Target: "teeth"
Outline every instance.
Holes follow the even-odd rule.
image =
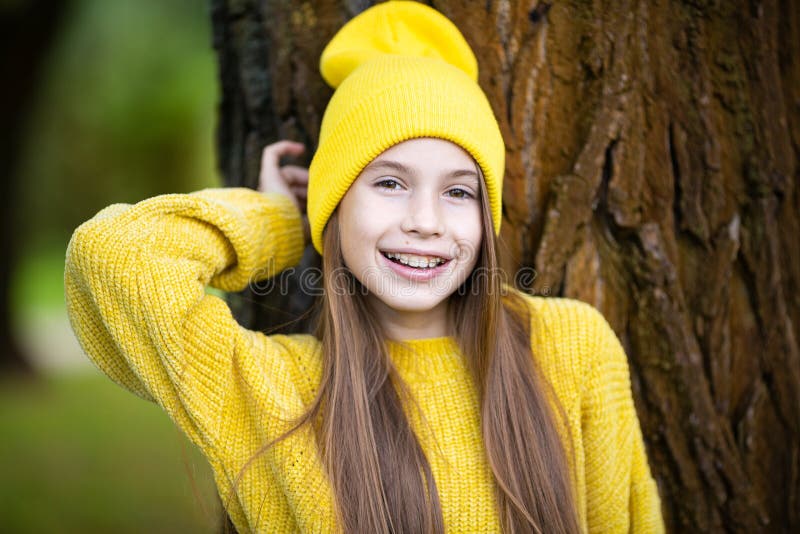
[[[443,258],[419,256],[408,254],[390,253],[386,253],[386,256],[391,259],[397,259],[400,263],[417,268],[431,268],[446,262]]]

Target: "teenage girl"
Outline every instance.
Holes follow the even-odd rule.
[[[415,2],[387,2],[367,10],[344,26],[328,45],[321,58],[321,74],[336,90],[325,112],[317,148],[309,169],[278,165],[281,155],[299,154],[304,146],[284,140],[265,148],[259,191],[239,188],[205,190],[187,195],[163,195],[132,205],[111,205],[76,230],[69,246],[65,278],[67,303],[73,327],[88,356],[112,379],[145,399],[157,402],[211,462],[222,501],[239,531],[320,533],[657,532],[663,530],[658,493],[651,475],[632,398],[626,357],[613,331],[594,308],[570,299],[531,297],[504,285],[496,263],[505,149],[497,123],[477,80],[476,59],[460,32],[442,14]],[[324,283],[315,335],[265,335],[239,326],[224,301],[205,292],[206,285],[237,292],[258,278],[268,278],[299,262],[307,238],[322,255]]]

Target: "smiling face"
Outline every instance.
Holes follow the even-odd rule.
[[[479,255],[482,235],[480,192],[481,183],[474,160],[464,149],[448,141],[434,138],[417,138],[400,143],[385,151],[366,166],[340,202],[338,213],[342,253],[346,266],[369,292],[368,300],[388,334],[394,339],[446,336],[447,300],[474,270]]]

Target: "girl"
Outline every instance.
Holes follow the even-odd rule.
[[[157,402],[209,458],[223,502],[239,531],[280,532],[661,532],[659,496],[650,474],[631,394],[626,357],[614,333],[596,309],[573,300],[530,297],[502,284],[496,255],[505,149],[497,123],[478,84],[475,57],[456,27],[433,9],[413,2],[388,2],[367,10],[344,26],[323,51],[320,71],[336,90],[325,112],[316,152],[309,169],[277,166],[282,155],[299,153],[303,146],[285,141],[268,146],[263,155],[260,191],[230,188],[156,197],[132,206],[111,205],[75,231],[66,263],[66,294],[72,325],[87,354],[111,378],[138,395]],[[267,336],[238,326],[223,300],[205,293],[205,285],[236,292],[258,278],[272,277],[300,260],[306,235],[323,257],[324,283],[316,335]],[[307,207],[305,233],[301,211]]]

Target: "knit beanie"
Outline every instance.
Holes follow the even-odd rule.
[[[364,167],[384,151],[396,144],[412,138],[433,137],[451,141],[467,151],[480,166],[485,179],[495,234],[499,233],[501,218],[501,201],[505,148],[500,130],[488,100],[478,84],[477,60],[465,39],[453,23],[434,9],[414,1],[389,1],[367,9],[346,23],[326,46],[320,58],[321,75],[335,91],[322,119],[318,148],[310,164],[307,209],[313,245],[322,254],[323,232],[326,224],[338,204]]]

